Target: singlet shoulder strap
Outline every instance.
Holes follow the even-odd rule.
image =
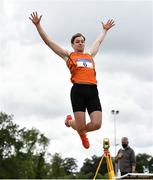
[[[67,61],[66,62],[67,65],[71,72],[73,66],[76,66],[76,63],[73,57],[72,57],[74,53],[75,52],[71,52]]]

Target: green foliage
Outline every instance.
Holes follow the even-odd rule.
[[[14,123],[13,122],[13,116],[9,115],[6,114],[1,112],[0,115],[0,178],[14,178],[19,179],[26,178],[42,178],[46,176],[47,178],[47,171],[45,171],[45,167],[46,165],[44,157],[46,148],[49,142],[49,140],[42,134],[37,130],[35,129],[27,130],[24,128],[20,129],[19,126]]]
[[[149,172],[152,173],[153,173],[153,157],[151,157],[148,163],[149,168]]]
[[[98,157],[95,155],[90,158],[92,159],[86,158],[83,165],[81,169],[81,173],[85,174],[86,176],[86,178],[91,179],[94,177],[96,170],[101,159],[101,157]],[[100,177],[106,174],[107,172],[106,159],[104,158],[102,162],[101,166],[99,170],[99,175],[98,174],[97,177],[98,179],[98,176]]]
[[[81,171],[76,174],[76,179],[87,179],[86,176],[87,175],[83,172]]]
[[[153,172],[153,157],[145,153],[141,154],[138,154],[136,157],[136,163],[137,161],[136,167],[136,171],[140,173],[143,173],[143,167],[147,167],[149,169],[150,173]]]
[[[62,159],[61,155],[57,153],[56,153],[52,156],[51,163],[51,177],[56,179],[60,178],[61,179],[71,179],[75,178],[76,174],[76,170],[78,166],[77,167],[76,160],[73,158],[68,158]]]
[[[52,156],[51,165],[51,177],[57,179],[58,178],[62,178],[63,180],[64,174],[64,167],[62,165],[62,159],[61,155],[60,155],[57,153],[56,152],[54,156]]]
[[[75,173],[77,171],[77,167],[78,167],[76,163],[76,160],[73,158],[65,158],[63,161],[62,165],[63,165],[65,173],[68,175]]]

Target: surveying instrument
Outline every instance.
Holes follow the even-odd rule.
[[[103,144],[104,152],[101,159],[99,163],[94,177],[93,180],[95,180],[99,171],[101,165],[104,158],[106,159],[107,168],[108,172],[109,179],[111,179],[115,178],[115,175],[113,166],[111,156],[109,150],[110,145],[109,140],[108,138],[104,138],[103,140]]]

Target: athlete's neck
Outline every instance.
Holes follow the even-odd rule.
[[[76,53],[84,54],[84,52],[82,51],[73,51]]]

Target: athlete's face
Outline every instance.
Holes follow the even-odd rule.
[[[83,37],[81,36],[79,37],[77,37],[75,38],[73,43],[72,46],[75,52],[83,52],[84,50],[85,45],[85,41]]]

